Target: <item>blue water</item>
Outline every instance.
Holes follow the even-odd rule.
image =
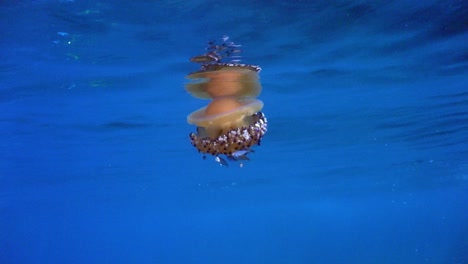
[[[0,263],[372,263],[468,263],[468,48],[468,6],[466,1],[193,1],[171,0],[155,1],[5,0],[0,2]],[[243,62],[260,65],[263,90],[259,98],[265,103],[264,112],[269,122],[269,131],[243,168],[232,162],[228,168],[221,167],[210,156],[205,160],[190,144],[188,135],[195,128],[186,123],[186,115],[207,103],[193,98],[184,91],[185,75],[198,69],[188,58],[203,53],[209,39],[218,39],[225,34],[243,47]]]

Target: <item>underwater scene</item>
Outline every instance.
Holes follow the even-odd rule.
[[[0,264],[35,263],[211,263],[326,264],[353,263],[468,264],[468,1],[458,0],[448,1],[268,0],[132,0],[1,0],[0,5]]]

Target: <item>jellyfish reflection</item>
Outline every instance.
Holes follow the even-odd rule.
[[[191,58],[191,61],[199,64],[201,69],[186,76],[191,81],[185,87],[188,93],[197,98],[211,100],[207,106],[193,112],[187,117],[188,123],[197,125],[197,133],[190,133],[191,142],[202,154],[212,154],[221,165],[227,164],[219,155],[225,155],[230,161],[247,160],[246,155],[251,152],[253,146],[258,145],[267,130],[267,120],[262,112],[263,102],[255,98],[261,93],[261,87],[258,74],[262,68],[254,65],[240,64],[232,58],[239,58],[233,55],[240,51],[233,42],[228,42],[228,38],[224,37],[221,45],[211,40],[205,54]],[[231,59],[231,62],[223,62],[227,59]]]

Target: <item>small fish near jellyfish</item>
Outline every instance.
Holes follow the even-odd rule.
[[[261,93],[261,85],[259,79],[260,66],[239,63],[240,46],[230,41],[225,35],[220,42],[210,41],[205,54],[193,57],[189,60],[200,65],[200,70],[190,73],[187,77],[190,81],[185,87],[187,92],[196,98],[210,100],[207,106],[197,110],[188,115],[187,122],[196,126],[196,132],[189,135],[191,143],[199,152],[205,155],[212,155],[221,166],[228,166],[228,161],[239,162],[242,168],[244,160],[249,160],[247,155],[253,152],[253,147],[259,145],[267,130],[267,119],[261,111],[264,103],[256,98]]]

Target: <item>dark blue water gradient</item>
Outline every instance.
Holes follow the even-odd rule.
[[[109,1],[49,0],[45,1],[1,1],[0,10],[0,263],[466,263],[468,259],[468,162],[467,9],[466,1],[226,1]],[[268,134],[242,169],[233,163],[229,168],[221,167],[210,158],[204,160],[189,143],[188,134],[194,129],[186,123],[186,115],[205,104],[187,95],[183,88],[186,74],[197,69],[187,59],[204,51],[207,41],[226,35],[243,47],[243,62],[261,65],[262,95],[269,124]]]

